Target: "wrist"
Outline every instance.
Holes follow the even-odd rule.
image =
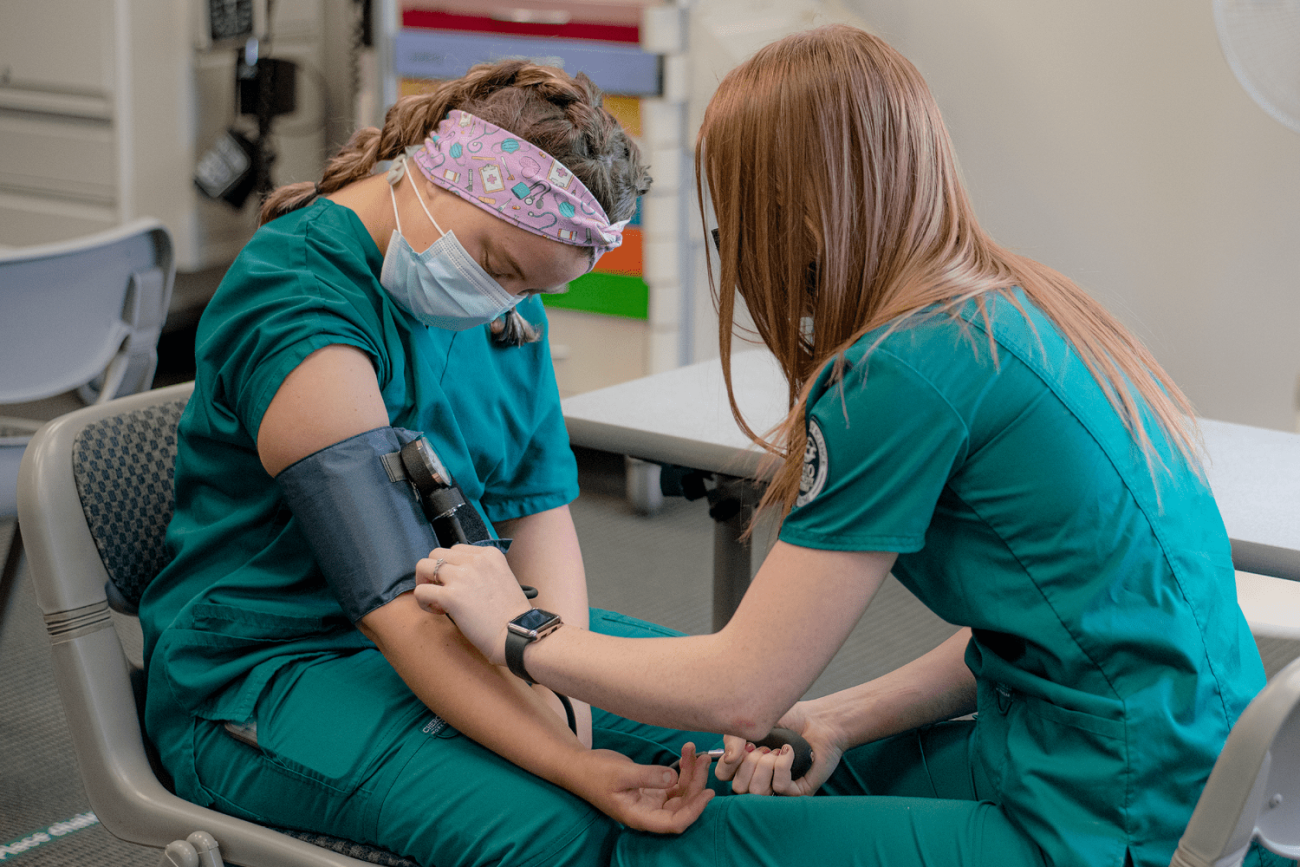
[[[508,635],[508,627],[503,626],[491,645],[493,649],[488,656],[488,661],[495,665],[505,667],[506,665],[506,643]]]
[[[529,647],[553,633],[563,625],[563,620],[559,615],[537,608],[531,608],[507,622],[504,649],[505,663],[511,672],[531,685],[535,680],[527,670],[524,659],[525,652]]]
[[[854,729],[860,728],[864,708],[860,707],[850,708],[847,703],[835,700],[835,696],[831,695],[803,702],[804,717],[808,728],[820,731],[833,747],[842,752],[869,740],[855,740],[853,736]],[[860,725],[851,725],[851,721]]]
[[[547,751],[548,755],[543,770],[528,769],[538,776],[578,796],[590,801],[592,782],[590,777],[593,766],[590,760],[592,750],[570,734],[563,738],[563,744],[556,749]],[[562,729],[564,725],[561,717],[559,724]]]
[[[605,788],[601,783],[607,770],[608,757],[602,755],[601,751],[575,745],[574,749],[566,758],[566,764],[561,772],[563,779],[555,781],[567,790],[603,810],[600,800]]]
[[[627,789],[627,777],[629,770],[637,767],[633,760],[620,753],[604,749],[589,749],[574,757],[570,766],[566,771],[566,782],[562,784],[567,790],[582,798],[605,814],[618,819],[622,811],[618,795]],[[637,785],[669,785],[676,773],[665,767],[659,769],[664,775],[662,779],[651,782],[643,780]]]

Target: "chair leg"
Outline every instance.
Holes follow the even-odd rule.
[[[9,605],[16,591],[17,579],[23,552],[20,526],[15,520],[13,533],[3,568],[0,572],[0,628],[3,628]]]

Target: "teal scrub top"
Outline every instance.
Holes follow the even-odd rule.
[[[176,510],[166,536],[173,560],[147,588],[140,605],[148,679],[146,723],[153,736],[187,731],[193,716],[244,723],[270,677],[285,663],[308,655],[374,647],[349,621],[329,589],[277,485],[261,465],[254,440],[267,407],[287,375],[312,352],[334,343],[357,347],[372,360],[391,426],[424,432],[467,498],[490,523],[515,518],[567,504],[577,496],[576,462],[569,447],[547,340],[515,348],[493,345],[487,325],[459,333],[426,327],[395,305],[378,281],[383,258],[361,221],[348,208],[320,199],[259,229],[235,261],[203,315],[197,335],[195,389],[180,422],[175,477]],[[546,325],[541,301],[534,296],[517,308],[528,321]]]
[[[1092,375],[1052,323],[1017,290],[1025,315],[1004,295],[989,296],[987,321],[972,302],[958,313],[916,316],[881,341],[883,330],[867,334],[847,353],[847,371],[839,383],[824,373],[811,396],[801,493],[779,536],[789,544],[828,550],[886,550],[900,553],[893,574],[924,603],[947,622],[974,628],[965,658],[978,683],[976,759],[999,789],[1003,808],[1056,865],[1123,865],[1127,849],[1137,865],[1167,865],[1232,724],[1266,680],[1257,650],[1237,602],[1229,541],[1208,485],[1149,420],[1158,458],[1156,476]]]

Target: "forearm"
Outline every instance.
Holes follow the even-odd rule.
[[[892,565],[895,555],[887,552],[842,552],[801,549],[777,542],[726,628],[712,635],[671,638],[628,639],[594,634],[579,628],[562,628],[524,650],[524,663],[532,678],[561,692],[622,715],[658,725],[762,737],[808,688],[839,648]],[[494,662],[503,663],[506,623],[526,608],[516,577],[497,551],[458,546],[432,553],[447,563],[435,577],[435,559],[419,561],[415,594],[432,612],[453,614],[460,629]]]
[[[602,635],[566,626],[525,649],[524,662],[531,676],[559,691],[615,713],[653,725],[714,732],[763,730],[761,737],[785,708],[798,697],[773,701],[768,687],[750,688],[759,678],[726,661],[738,659],[742,654],[728,652],[727,637],[720,634],[674,638],[625,639]]]
[[[586,627],[589,621],[587,586],[580,548],[568,507],[562,507],[500,523],[497,528],[501,535],[510,537],[514,540],[506,559],[520,584],[532,586],[539,591],[533,605],[560,615],[566,623]]]
[[[807,702],[800,706],[839,734],[839,741],[846,748],[877,740],[930,723],[969,713],[975,708],[975,681],[964,661],[964,652],[970,637],[970,629],[962,629],[929,653],[887,674],[855,687]]]
[[[589,622],[587,587],[579,543],[568,506],[558,508],[497,524],[498,533],[514,540],[507,559],[520,584],[534,587],[539,591],[534,603],[537,607],[560,615],[565,623],[585,628]],[[578,739],[586,746],[592,746],[591,706],[580,700],[571,699]],[[545,687],[537,686],[545,701],[560,701]]]
[[[404,594],[363,619],[361,625],[417,697],[460,732],[518,766],[580,795],[580,780],[575,778],[588,752],[541,696],[507,671],[486,661],[446,617],[432,617],[419,610],[410,594]]]
[[[892,565],[893,553],[812,551],[777,542],[726,627],[715,634],[668,639],[619,640],[575,630],[561,630],[525,650],[525,664],[538,680],[603,708],[649,723],[762,738],[805,692],[839,648]]]

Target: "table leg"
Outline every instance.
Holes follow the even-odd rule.
[[[752,554],[753,545],[750,539],[741,540],[741,536],[749,525],[761,494],[761,487],[751,480],[718,475],[717,488],[720,494],[719,500],[735,499],[739,506],[730,516],[715,520],[714,540],[713,611],[713,631],[717,632],[726,625],[747,589],[753,575]]]

